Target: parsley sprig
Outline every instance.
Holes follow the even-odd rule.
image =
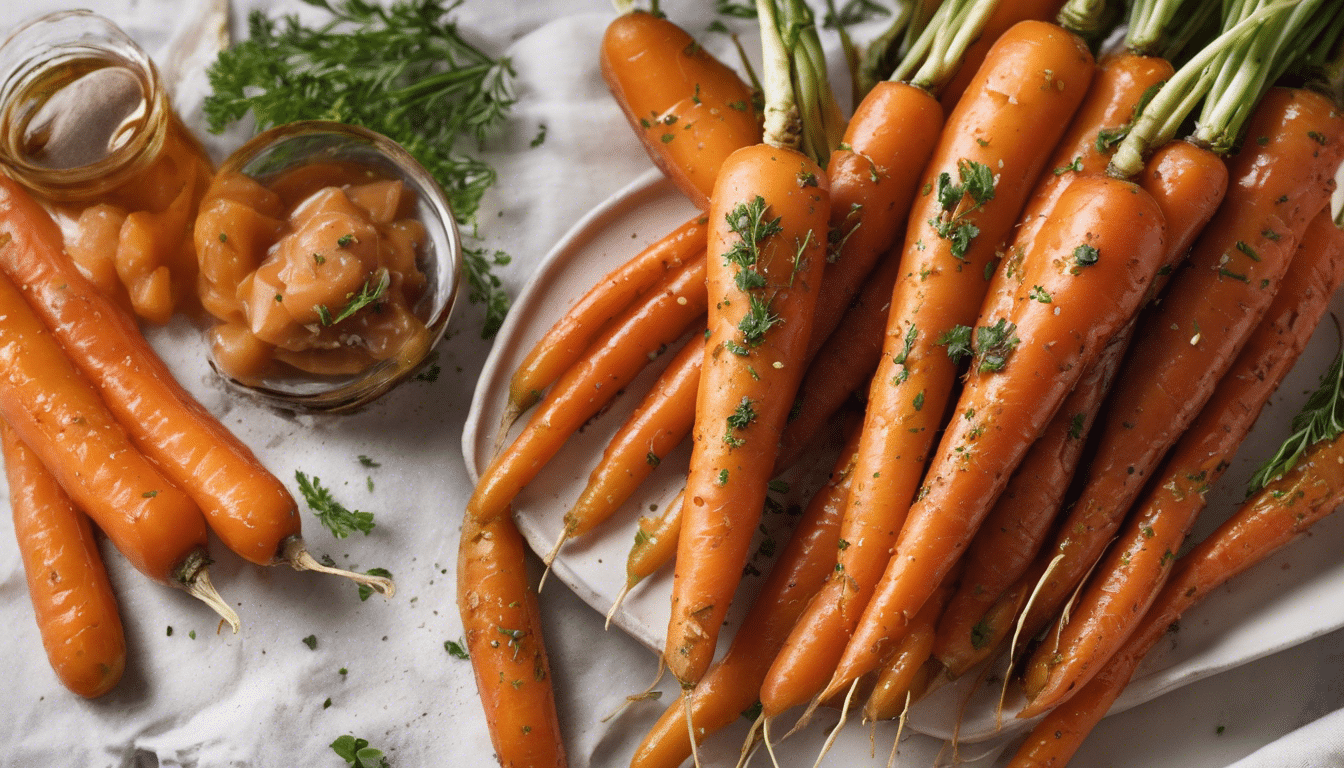
[[[316,476],[310,478],[301,471],[296,471],[295,475],[299,488],[307,503],[324,526],[337,538],[345,538],[355,531],[360,531],[367,535],[375,527],[373,514],[356,510],[349,510],[334,499]]]
[[[936,195],[942,210],[938,217],[928,221],[940,238],[950,241],[950,250],[954,258],[963,261],[971,243],[981,230],[966,218],[993,199],[995,194],[995,185],[993,173],[989,167],[981,163],[963,159],[958,161],[958,176],[961,183],[953,183],[951,174],[944,172],[939,175]],[[970,205],[963,205],[963,198],[970,198]]]
[[[1336,439],[1344,430],[1344,401],[1344,352],[1340,352],[1322,378],[1319,386],[1308,398],[1301,411],[1292,419],[1291,426],[1292,434],[1279,449],[1252,477],[1248,485],[1248,493],[1254,493],[1293,468],[1302,455],[1315,443]]]
[[[256,10],[248,17],[249,39],[221,53],[208,72],[212,93],[203,104],[210,130],[219,132],[251,111],[258,130],[305,119],[327,119],[363,126],[393,138],[418,159],[442,186],[459,222],[470,232],[482,197],[497,177],[493,168],[480,159],[459,151],[456,146],[463,137],[479,142],[504,121],[515,99],[511,84],[513,73],[509,59],[493,58],[465,40],[448,16],[462,0],[403,0],[386,7],[367,0],[303,0],[332,14],[331,22],[316,28],[305,28],[294,15],[275,20]],[[486,304],[485,336],[497,329],[510,303],[491,267],[508,261],[468,247],[464,258],[471,300]]]
[[[387,269],[383,269],[378,283],[371,287],[369,281],[365,281],[360,291],[350,295],[347,304],[334,318],[325,305],[314,305],[317,312],[323,326],[329,326],[339,323],[350,317],[363,308],[375,303],[384,295],[390,284],[390,274]]]

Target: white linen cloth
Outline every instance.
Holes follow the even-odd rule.
[[[325,576],[253,567],[214,544],[212,579],[244,619],[240,635],[217,634],[212,613],[188,597],[142,579],[109,546],[104,548],[126,625],[130,661],[125,678],[113,693],[90,703],[68,693],[56,681],[41,650],[7,516],[0,516],[0,614],[11,686],[0,702],[0,766],[341,766],[328,744],[344,733],[366,738],[397,766],[487,766],[495,763],[468,663],[448,656],[443,643],[463,635],[454,600],[455,558],[461,510],[471,490],[461,459],[460,436],[472,388],[490,344],[479,338],[480,311],[463,301],[439,350],[442,374],[436,383],[411,382],[359,414],[340,417],[296,417],[253,405],[224,390],[205,365],[199,331],[181,321],[151,336],[187,387],[244,439],[293,490],[296,469],[321,478],[344,504],[377,513],[373,534],[336,541],[304,512],[309,546],[348,567],[391,569],[400,587],[396,598],[360,601],[353,586]],[[501,174],[480,215],[484,243],[514,256],[502,275],[515,294],[534,265],[576,219],[650,166],[605,89],[596,66],[597,43],[612,10],[600,0],[530,0],[508,3],[472,0],[456,11],[462,30],[485,48],[513,58],[519,101],[507,130],[485,149]],[[1344,635],[1336,633],[1192,685],[1104,721],[1073,764],[1085,768],[1117,766],[1329,766],[1344,761],[1344,716],[1338,713],[1275,740],[1344,704],[1340,675]],[[600,616],[554,582],[541,599],[571,766],[623,766],[663,705],[638,703],[606,724],[598,721],[654,676],[655,656],[618,632],[603,633]],[[158,57],[174,32],[187,29],[203,6],[166,0],[97,0],[84,3],[118,21]],[[825,733],[818,725],[777,749],[783,766],[810,766]],[[902,745],[897,765],[919,767],[953,755],[932,738],[911,735]],[[669,16],[700,35],[713,15],[711,2],[664,4]],[[31,0],[0,7],[0,32],[37,13],[66,7],[62,0]],[[233,33],[244,34],[245,13],[256,5],[315,18],[321,13],[293,2],[254,0],[233,5]],[[732,764],[744,725],[702,752],[707,764]],[[829,765],[884,765],[890,744],[877,744],[876,755],[833,755]],[[200,132],[197,92],[186,86],[176,100],[186,119]],[[960,759],[991,765],[1002,748],[963,744]],[[210,144],[220,154],[237,142],[237,135]],[[726,51],[726,38],[705,38],[715,52]],[[382,465],[366,469],[355,459],[362,454]],[[529,147],[544,124],[545,142]],[[664,703],[676,693],[664,682]]]

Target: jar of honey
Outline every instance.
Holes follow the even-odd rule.
[[[110,20],[84,10],[45,15],[17,28],[0,47],[0,169],[28,188],[53,213],[65,236],[67,250],[80,268],[100,289],[146,320],[165,323],[178,307],[195,305],[196,260],[190,235],[199,202],[211,180],[212,166],[205,151],[173,113],[166,90],[150,57]]]

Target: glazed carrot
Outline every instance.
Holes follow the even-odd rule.
[[[1038,559],[1043,562],[1063,553],[1064,557],[1043,583],[1023,624],[1025,637],[1033,635],[1048,622],[1098,558],[1157,463],[1198,412],[1266,309],[1306,226],[1325,205],[1333,184],[1331,179],[1344,153],[1344,120],[1323,97],[1310,92],[1271,89],[1250,120],[1242,150],[1229,162],[1230,188],[1225,200],[1197,243],[1185,267],[1174,276],[1161,304],[1141,325],[1129,361],[1119,377],[1100,428],[1098,448],[1085,486],[1052,544]]]
[[[720,165],[735,150],[760,141],[760,119],[754,104],[753,92],[732,69],[718,61],[675,24],[651,13],[631,12],[618,17],[606,28],[601,47],[601,70],[609,88],[651,158],[699,208],[706,209]]]
[[[832,569],[839,538],[839,522],[849,484],[858,431],[856,427],[843,449],[828,482],[813,496],[736,635],[726,655],[709,669],[695,689],[690,721],[699,742],[736,720],[758,700],[759,689],[772,659],[809,599],[820,587]],[[684,695],[670,705],[641,744],[631,762],[631,768],[675,768],[692,754],[685,710],[686,700]]]
[[[579,362],[556,382],[516,439],[492,461],[478,482],[467,506],[468,513],[485,523],[505,513],[515,496],[558,451],[566,439],[631,381],[650,357],[682,335],[704,312],[705,261],[697,259],[673,270],[641,299],[608,324]]]
[[[684,494],[684,490],[677,494],[658,517],[640,517],[634,545],[627,557],[627,581],[625,589],[629,589],[658,570],[673,559],[676,554],[681,529]]]
[[[956,588],[960,575],[958,566],[950,572],[911,622],[910,629],[888,661],[878,671],[877,680],[864,708],[864,721],[873,722],[899,718],[909,704],[923,696],[936,674],[936,662],[930,663],[939,618]]]
[[[868,385],[881,357],[886,320],[892,292],[902,266],[897,258],[886,258],[865,281],[863,288],[835,330],[821,347],[809,366],[799,389],[795,408],[781,436],[776,473],[791,466],[803,455],[805,447],[820,433],[850,397]],[[823,277],[823,291],[827,283]]]
[[[1024,21],[999,40],[964,98],[950,116],[909,216],[901,260],[904,267],[893,294],[881,363],[871,385],[858,465],[841,536],[852,545],[841,553],[837,572],[803,615],[762,688],[762,700],[767,718],[809,700],[824,686],[883,569],[914,493],[958,371],[937,340],[955,326],[973,322],[987,286],[986,273],[996,250],[1009,232],[1034,181],[1088,87],[1094,65],[1080,40],[1053,25]],[[977,176],[997,183],[972,185]],[[1049,71],[1051,88],[1041,88]]]
[[[252,563],[271,564],[283,560],[300,569],[321,567],[303,548],[297,506],[285,486],[264,468],[256,456],[185,391],[141,335],[133,320],[94,288],[62,252],[60,232],[45,212],[10,179],[0,177],[0,231],[11,239],[0,247],[0,270],[24,290],[25,296],[77,367],[93,385],[135,443],[204,511],[212,529],[229,548]],[[389,586],[381,581],[373,586],[383,592]],[[93,512],[76,497],[78,506]]]
[[[214,608],[237,629],[237,616],[212,588],[207,575],[206,524],[198,507],[139,451],[88,381],[76,370],[51,334],[7,277],[0,281],[0,415],[46,466],[77,507],[86,510],[122,554],[140,571],[156,581],[185,589]],[[8,250],[7,234],[0,233],[0,251]]]
[[[548,659],[544,645],[536,592],[531,589],[525,561],[526,545],[510,514],[506,513],[481,521],[469,514],[463,520],[457,572],[457,600],[467,646],[497,759],[503,768],[561,767],[567,764],[556,711]]]
[[[942,91],[941,100],[944,109],[950,112],[960,100],[969,87],[973,77],[987,57],[990,49],[1007,30],[1022,21],[1051,21],[1065,4],[1065,0],[1001,0],[985,24],[983,30],[976,41],[967,49],[960,66]]]
[[[1060,198],[1049,223],[1026,248],[1021,264],[1024,280],[1008,316],[981,316],[975,334],[971,370],[949,426],[899,536],[891,559],[822,699],[847,688],[852,681],[881,665],[903,638],[912,619],[952,567],[1033,440],[1044,429],[1061,402],[1112,335],[1127,323],[1148,290],[1165,254],[1164,225],[1159,205],[1137,185],[1105,177],[1086,177],[1074,181]],[[968,327],[957,344],[973,345]]]
[[[666,656],[669,667],[683,684],[695,684],[713,658],[714,642],[740,575],[776,457],[779,436],[803,372],[803,359],[824,258],[823,243],[829,209],[824,171],[801,153],[761,144],[733,154],[721,170],[712,204],[707,277],[711,304],[709,330],[696,408],[693,452],[685,499]],[[743,291],[739,284],[756,286]]]
[[[1168,456],[1156,478],[1072,610],[1067,624],[1058,620],[1025,669],[1023,687],[1031,702],[1018,716],[1029,717],[1052,708],[1081,687],[1123,643],[1164,584],[1172,560],[1205,503],[1206,492],[1220,478],[1266,402],[1302,352],[1344,277],[1344,236],[1325,209],[1311,223],[1268,312],[1206,404]]]
[[[691,461],[685,494],[664,660],[683,687],[694,687],[713,659],[718,633],[741,575],[775,461],[779,437],[802,375],[817,291],[825,263],[826,229],[830,211],[828,181],[816,160],[792,148],[806,143],[796,130],[802,96],[794,90],[795,73],[824,74],[824,64],[804,55],[816,38],[815,26],[788,27],[798,58],[790,61],[774,0],[762,0],[757,4],[764,52],[765,143],[734,152],[722,166],[711,198],[706,280],[709,293],[708,333],[697,401]]]
[[[1122,691],[1141,660],[1189,608],[1224,583],[1269,556],[1335,510],[1344,499],[1344,435],[1314,443],[1294,468],[1267,485],[1194,549],[1178,559],[1169,580],[1125,644],[1081,691],[1048,715],[1033,730],[1009,764],[1009,768],[1062,768]]]
[[[693,335],[667,366],[646,397],[612,438],[575,504],[565,514],[565,527],[558,547],[565,539],[583,535],[608,518],[631,496],[638,486],[689,433],[694,421],[696,391],[704,356],[703,342]]]
[[[517,415],[531,407],[540,399],[542,392],[576,362],[608,321],[675,268],[691,260],[703,259],[706,218],[697,215],[607,275],[574,304],[536,343],[511,377],[506,422],[511,423]]]
[[[831,334],[841,325],[841,319],[880,257],[888,252],[899,237],[905,217],[919,187],[921,173],[932,153],[943,124],[943,111],[928,90],[917,85],[887,81],[878,84],[858,106],[847,127],[840,148],[831,154],[826,171],[831,184],[831,210],[828,261],[818,296],[807,360],[812,360]]]
[[[75,693],[92,699],[113,689],[121,677],[126,661],[126,646],[118,608],[89,520],[73,504],[54,478],[7,424],[0,420],[0,436],[16,537],[40,634],[51,666],[62,684]]]
[[[1101,356],[1066,399],[1041,437],[1035,442],[972,543],[964,582],[940,623],[937,656],[954,678],[992,653],[1011,630],[1013,619],[1030,592],[1026,577],[1060,507],[1102,402],[1109,391],[1135,330],[1133,321],[1105,347]],[[1157,294],[1166,281],[1165,273],[1186,253],[1193,241],[1214,214],[1227,189],[1227,170],[1222,160],[1209,151],[1181,140],[1164,145],[1150,160],[1139,182],[1156,199],[1167,223],[1167,252],[1150,296]],[[1003,604],[991,610],[1002,596]]]

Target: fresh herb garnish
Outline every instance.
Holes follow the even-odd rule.
[[[948,356],[955,365],[972,356],[972,328],[962,325],[957,325],[941,334],[936,342],[938,345],[946,347]]]
[[[1052,303],[1052,295],[1040,285],[1034,285],[1028,294],[1030,299],[1043,303]]]
[[[898,384],[902,383],[909,377],[908,357],[917,338],[918,332],[916,324],[912,324],[904,337],[902,350],[893,357],[893,364],[901,366],[901,370],[894,374],[892,384]]]
[[[349,768],[391,768],[381,750],[371,747],[366,739],[358,738],[351,735],[343,735],[330,744],[331,748],[348,763]]]
[[[383,269],[378,283],[371,288],[368,280],[365,281],[360,291],[350,297],[345,307],[335,317],[331,316],[328,309],[322,305],[314,305],[323,326],[330,326],[341,322],[365,307],[375,303],[386,291],[390,284],[390,271]]]
[[[1002,370],[1012,352],[1019,345],[1020,339],[1015,335],[1016,326],[1001,317],[994,325],[977,328],[975,336],[975,354],[978,361],[977,368],[979,372],[992,372]]]
[[[356,530],[368,534],[374,529],[373,514],[348,509],[332,498],[330,491],[321,485],[320,479],[315,476],[310,479],[303,471],[296,471],[295,475],[302,495],[321,523],[337,538],[345,538]]]
[[[1344,432],[1344,413],[1341,408],[1344,395],[1344,351],[1334,360],[1322,378],[1319,387],[1310,395],[1300,411],[1291,421],[1292,434],[1279,449],[1252,477],[1248,485],[1248,493],[1254,493],[1293,468],[1307,449],[1318,442],[1332,440]]]
[[[726,261],[745,269],[753,266],[759,261],[759,244],[767,238],[782,231],[781,218],[777,217],[769,220],[765,218],[768,208],[764,198],[758,195],[751,201],[737,204],[725,217],[730,230],[741,238],[722,256]]]
[[[311,650],[315,650],[317,646],[317,639],[315,635],[310,635],[302,639],[303,644],[307,646]]]
[[[449,640],[444,642],[444,648],[449,655],[455,658],[465,660],[470,658],[463,642]]]
[[[361,466],[369,468],[377,468],[381,466],[381,464],[370,457],[366,455],[359,455],[357,458]]]
[[[466,232],[472,232],[481,198],[497,177],[493,167],[457,149],[458,139],[469,138],[476,147],[504,122],[515,99],[511,83],[514,74],[509,59],[491,57],[467,41],[447,16],[461,3],[451,0],[404,0],[385,7],[365,0],[304,0],[333,14],[331,21],[316,28],[303,27],[296,15],[274,20],[257,10],[248,17],[248,39],[222,52],[208,72],[212,92],[204,107],[210,130],[217,133],[251,112],[258,130],[306,119],[324,119],[360,125],[393,138],[421,162],[444,188],[456,218]],[[463,248],[470,300],[486,306],[485,335],[493,335],[508,310],[509,299],[490,266],[507,262],[488,259],[481,249]]]
[[[950,252],[957,260],[965,260],[965,255],[973,239],[979,235],[979,229],[965,218],[994,198],[995,191],[993,174],[989,167],[981,163],[963,159],[958,161],[958,173],[960,184],[953,183],[950,173],[944,172],[940,174],[937,187],[937,198],[943,210],[937,218],[928,221],[940,238],[951,241]],[[962,199],[969,196],[972,205],[962,208]]]

